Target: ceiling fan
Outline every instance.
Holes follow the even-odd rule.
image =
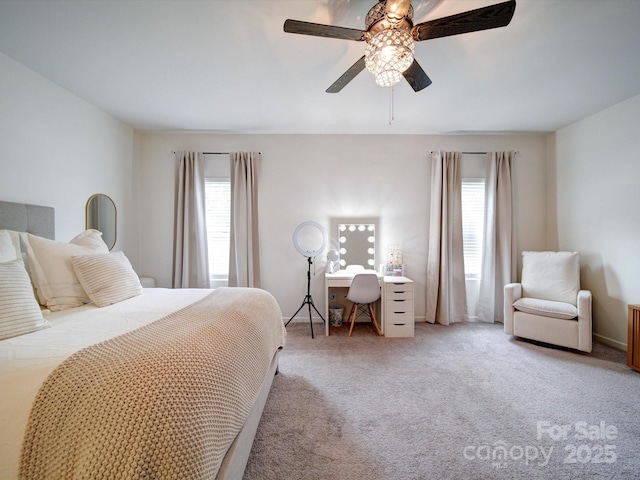
[[[414,58],[414,42],[501,27],[509,24],[515,12],[516,1],[512,0],[458,14],[413,25],[413,8],[410,0],[381,0],[370,9],[365,20],[366,30],[327,25],[287,19],[284,24],[284,32],[291,33],[366,42],[366,53],[326,90],[327,93],[337,93],[366,67],[375,76],[377,85],[391,86],[399,82],[403,76],[416,93],[433,83]]]

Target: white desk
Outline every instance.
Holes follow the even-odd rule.
[[[324,311],[325,323],[325,333],[328,337],[330,333],[329,308],[330,302],[329,300],[330,288],[339,287],[350,287],[353,280],[354,276],[360,273],[376,273],[377,277],[382,288],[386,284],[405,283],[414,283],[406,277],[392,276],[382,276],[374,270],[354,271],[341,270],[335,273],[325,273],[325,307]],[[382,289],[381,296],[382,307],[379,310],[378,321],[383,334],[385,334],[385,295],[386,289]],[[345,310],[345,315],[349,314]],[[411,332],[414,332],[412,327]]]

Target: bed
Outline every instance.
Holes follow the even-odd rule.
[[[0,478],[156,478],[223,479],[242,478],[258,424],[277,368],[278,352],[284,345],[286,335],[280,310],[272,296],[263,290],[247,288],[191,289],[142,288],[123,252],[107,252],[96,231],[86,231],[67,243],[53,241],[54,209],[0,201],[0,318],[0,335],[5,335],[0,342]],[[7,324],[7,297],[20,306],[20,322],[32,315],[26,332],[13,332]],[[63,279],[51,276],[55,262]],[[15,243],[20,231],[22,250]]]

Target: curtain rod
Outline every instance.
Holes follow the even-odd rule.
[[[462,153],[460,154],[473,155],[484,155],[490,152],[472,151],[474,152],[468,151],[464,151],[459,153]],[[520,153],[519,151],[515,151],[515,154],[519,154]],[[428,152],[433,155],[434,151],[433,151]]]
[[[202,152],[203,155],[230,155],[231,152]],[[170,153],[174,154],[177,152],[173,151]],[[262,152],[258,152],[258,154],[262,155]]]

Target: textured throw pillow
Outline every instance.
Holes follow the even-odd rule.
[[[30,279],[24,267],[22,259],[17,259],[12,261],[0,263],[0,340],[33,332],[50,326],[48,322],[43,318],[40,307],[35,299]]]
[[[53,311],[80,306],[90,301],[79,281],[73,269],[71,260],[72,256],[108,253],[108,248],[102,239],[99,231],[91,229],[83,232],[67,243],[55,241],[23,232],[22,237],[26,250],[28,264],[31,277],[41,304],[46,306]]]
[[[6,262],[21,258],[21,255],[19,243],[19,238],[14,238],[12,234],[15,233],[8,230],[0,230],[0,262]]]
[[[122,251],[97,255],[73,256],[72,261],[73,267],[82,287],[94,304],[99,307],[104,307],[141,294],[143,289],[138,276]]]

